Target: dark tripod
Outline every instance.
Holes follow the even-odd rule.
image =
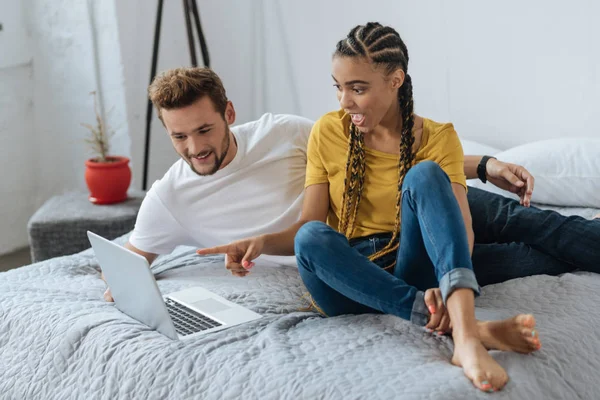
[[[204,35],[202,29],[196,0],[183,0],[184,12],[191,62],[192,66],[197,67],[197,62],[195,40],[192,28],[192,17],[193,19],[200,45],[204,67],[210,67],[210,59]],[[150,84],[156,75],[162,15],[163,5],[163,0],[158,0],[154,37],[151,69],[150,78]],[[146,118],[144,160],[142,190],[146,190],[147,186],[150,138],[150,130],[152,115],[152,102],[148,99]]]

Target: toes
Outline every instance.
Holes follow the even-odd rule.
[[[535,327],[536,323],[534,316],[530,314],[521,314],[516,317],[516,322],[522,326],[528,328],[532,329]]]
[[[521,333],[527,344],[528,344],[530,348],[538,350],[541,348],[541,344],[538,332],[534,329],[522,329]]]
[[[501,390],[506,384],[508,380],[508,376],[505,371],[501,370],[503,371],[496,371],[495,375],[489,378],[494,390]]]
[[[521,334],[524,338],[533,340],[535,339],[539,339],[539,335],[537,330],[535,329],[527,329],[527,328],[521,330]]]
[[[477,382],[475,385],[481,390],[487,392],[493,392],[494,390],[494,389],[491,383],[490,384],[488,380],[481,380],[478,385]]]
[[[485,392],[494,392],[500,390],[505,386],[508,379],[507,375],[503,374],[497,376],[493,376],[488,374],[487,378],[485,376],[480,379],[475,380],[474,383],[476,387]]]
[[[541,343],[539,339],[537,338],[532,338],[534,339],[529,339],[528,338],[527,343],[531,349],[533,349],[537,350],[541,348]]]
[[[492,379],[485,372],[481,371],[480,372],[480,373],[475,376],[472,380],[473,384],[479,389],[485,392],[494,390],[494,386],[492,384]]]

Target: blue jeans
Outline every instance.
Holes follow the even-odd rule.
[[[306,287],[319,308],[328,316],[379,312],[392,314],[420,325],[426,325],[429,315],[424,303],[424,291],[439,286],[444,300],[457,288],[469,288],[479,295],[479,288],[474,274],[463,217],[452,190],[448,177],[436,163],[426,160],[411,168],[405,177],[402,188],[402,224],[400,246],[396,253],[371,262],[367,257],[386,245],[390,239],[389,235],[380,235],[348,241],[346,237],[322,222],[314,221],[304,224],[295,237],[295,250],[300,274]],[[395,260],[396,264],[393,274],[381,269]]]
[[[539,274],[556,275],[573,271],[577,269],[600,273],[600,219],[590,220],[577,216],[567,217],[553,211],[543,210],[533,207],[527,208],[520,205],[518,201],[478,189],[469,187],[468,199],[472,217],[475,236],[475,244],[472,257],[475,274],[480,285],[485,285],[502,282],[511,279]]]

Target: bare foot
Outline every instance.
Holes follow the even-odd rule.
[[[597,215],[592,218],[594,219],[599,219],[600,218],[600,214],[597,214]]]
[[[478,331],[482,344],[488,349],[507,351],[512,351],[526,354],[541,349],[541,344],[538,333],[535,329],[536,321],[532,314],[521,314],[511,318],[499,321],[492,321],[478,322]]]
[[[463,368],[463,372],[473,383],[479,389],[486,392],[491,392],[499,390],[503,388],[508,380],[506,372],[491,356],[477,337],[467,337],[465,338],[454,338],[454,352],[452,360],[453,364]]]

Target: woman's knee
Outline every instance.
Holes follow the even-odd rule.
[[[406,175],[403,182],[403,189],[430,188],[435,187],[436,185],[444,182],[449,183],[449,179],[447,175],[437,163],[428,160],[426,161],[422,161],[411,168]]]
[[[304,224],[295,235],[294,244],[295,253],[298,255],[307,249],[312,249],[316,246],[322,245],[323,241],[323,235],[327,234],[331,228],[326,224],[320,221],[311,221]]]

